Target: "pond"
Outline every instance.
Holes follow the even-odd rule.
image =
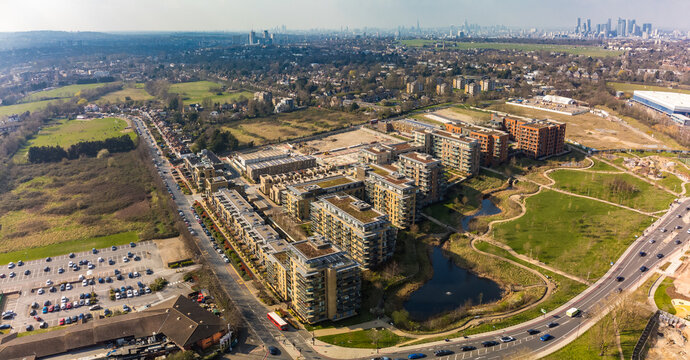
[[[501,209],[496,206],[489,198],[484,198],[481,203],[481,207],[479,211],[472,215],[466,216],[461,219],[461,224],[463,231],[468,231],[469,224],[471,220],[478,216],[485,216],[494,215],[500,213]]]
[[[502,290],[499,285],[490,279],[479,277],[464,269],[459,267],[449,258],[444,255],[440,247],[433,247],[431,259],[434,271],[432,279],[425,283],[421,288],[414,292],[404,304],[404,308],[410,313],[410,317],[416,320],[424,320],[439,314],[456,309],[463,305],[468,299],[472,301],[472,304],[487,303],[500,299]]]

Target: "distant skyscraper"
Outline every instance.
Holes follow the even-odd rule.
[[[606,29],[607,35],[607,37],[610,32],[611,32],[612,28],[612,23],[611,18],[608,18]]]
[[[627,22],[627,34],[629,35],[633,35],[634,33],[634,29],[636,21],[635,19],[629,19]]]
[[[642,28],[642,32],[644,33],[651,34],[652,30],[652,24],[650,23],[643,23]]]
[[[581,19],[579,16],[577,19],[577,24],[575,32],[578,33],[582,32],[581,31]]]
[[[592,32],[591,23],[591,19],[588,18],[586,23],[587,27],[586,31],[587,33],[591,33]]]
[[[251,45],[255,44],[256,35],[254,31],[250,31],[249,36],[249,45]]]
[[[619,18],[618,20],[617,29],[617,36],[622,37],[626,36],[627,27],[626,20],[624,19]]]

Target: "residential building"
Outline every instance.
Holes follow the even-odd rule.
[[[363,199],[364,193],[364,182],[348,176],[340,175],[300,183],[287,186],[283,203],[287,213],[296,219],[304,221],[310,219],[310,205],[319,197],[330,194],[349,194]]]
[[[184,167],[189,173],[193,184],[200,189],[204,189],[207,184],[207,179],[212,179],[217,177],[221,177],[225,174],[223,170],[224,166],[223,162],[211,151],[203,148],[198,154],[191,154],[184,156]]]
[[[436,91],[437,95],[446,95],[450,94],[450,92],[451,88],[446,83],[436,84]]]
[[[465,88],[466,81],[464,77],[460,76],[453,79],[453,88],[456,89],[460,90],[464,92]]]
[[[255,163],[247,165],[246,172],[247,177],[253,181],[257,181],[261,175],[266,175],[264,174],[272,175],[305,169],[316,166],[316,158],[311,156],[297,155],[293,155],[293,156]]]
[[[422,82],[417,81],[413,81],[406,84],[406,90],[408,94],[416,94],[420,93],[424,91],[424,83]]]
[[[280,296],[291,301],[291,306],[299,317],[306,322],[311,324],[326,320],[335,321],[356,315],[361,307],[361,270],[359,264],[351,259],[344,251],[321,236],[313,236],[305,240],[289,244],[284,251],[280,251],[270,255],[267,275],[270,284]]]
[[[475,82],[470,82],[472,83],[466,83],[465,86],[465,93],[466,93],[472,96],[478,95],[481,91],[481,85]]]
[[[380,144],[370,147],[366,147],[359,150],[359,162],[365,164],[371,164],[382,165],[389,164],[396,160],[402,154],[415,151],[421,151],[423,146],[409,142],[402,142],[395,144]]]
[[[395,247],[397,229],[392,226],[387,215],[380,211],[373,209],[371,205],[350,195],[327,195],[311,204],[311,214],[312,230],[348,253],[350,257],[356,261],[365,269],[371,268],[389,259],[393,254]]]
[[[398,169],[391,165],[378,165],[370,164],[366,167],[358,167],[358,176],[363,176],[365,183],[365,200],[374,206],[375,209],[386,214],[393,225],[399,228],[406,228],[416,221],[416,195],[417,189],[414,184],[414,180],[407,178],[396,170]]]
[[[560,154],[565,151],[564,141],[565,141],[566,124],[552,120],[541,120],[513,117],[502,117],[492,114],[492,121],[502,121],[507,132],[509,133],[511,140],[515,141],[517,149],[521,150],[524,154],[532,158],[539,159]]]
[[[479,145],[480,159],[480,165],[485,166],[490,166],[502,163],[506,161],[508,156],[508,150],[509,134],[503,131],[460,122],[445,124],[446,131],[451,133],[463,135],[478,141]]]
[[[279,205],[283,205],[285,198],[285,193],[287,190],[287,186],[318,180],[339,175],[347,175],[350,169],[339,169],[332,165],[322,165],[292,172],[273,175],[264,175],[260,176],[260,184],[259,188],[261,192],[268,196],[272,201]]]
[[[480,147],[478,141],[462,134],[454,134],[449,132],[437,130],[433,131],[421,131],[419,130],[414,132],[415,142],[423,145],[426,153],[431,154],[434,158],[439,158],[444,166],[469,176],[475,175],[479,171],[480,157]]]
[[[234,157],[233,161],[237,166],[241,170],[246,172],[247,166],[251,164],[272,160],[275,160],[288,157],[289,153],[281,150],[273,149],[266,149],[268,150],[257,151],[249,153],[238,154]]]
[[[494,91],[495,89],[495,81],[487,77],[485,77],[481,79],[480,84],[481,91]]]
[[[418,187],[418,194],[416,197],[416,203],[418,208],[425,206],[443,199],[447,188],[447,184],[442,165],[440,160],[434,158],[430,155],[417,152],[412,152],[401,155],[396,164],[399,172],[405,176],[414,180],[414,184]]]

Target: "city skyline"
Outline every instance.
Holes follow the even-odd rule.
[[[305,30],[322,29],[327,30],[375,28],[380,29],[394,29],[400,26],[410,27],[420,23],[422,28],[436,28],[464,24],[465,20],[483,26],[500,25],[517,28],[570,29],[577,17],[590,18],[598,24],[609,18],[636,18],[641,23],[654,23],[659,29],[688,29],[684,14],[690,12],[690,2],[679,0],[661,0],[653,3],[639,0],[626,1],[614,0],[603,3],[590,0],[574,1],[555,0],[547,3],[537,0],[527,0],[519,3],[501,0],[490,0],[482,2],[442,0],[422,3],[409,0],[353,1],[334,0],[330,1],[296,0],[288,3],[265,0],[260,0],[250,3],[234,1],[210,0],[199,2],[188,0],[173,0],[162,3],[151,0],[92,1],[88,0],[59,0],[48,2],[37,0],[6,0],[0,8],[0,32],[47,30],[116,32],[121,31],[242,31],[274,28],[284,25],[291,30]]]

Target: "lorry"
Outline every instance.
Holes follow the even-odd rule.
[[[580,310],[574,307],[567,310],[566,315],[569,317],[576,317],[580,312]]]

